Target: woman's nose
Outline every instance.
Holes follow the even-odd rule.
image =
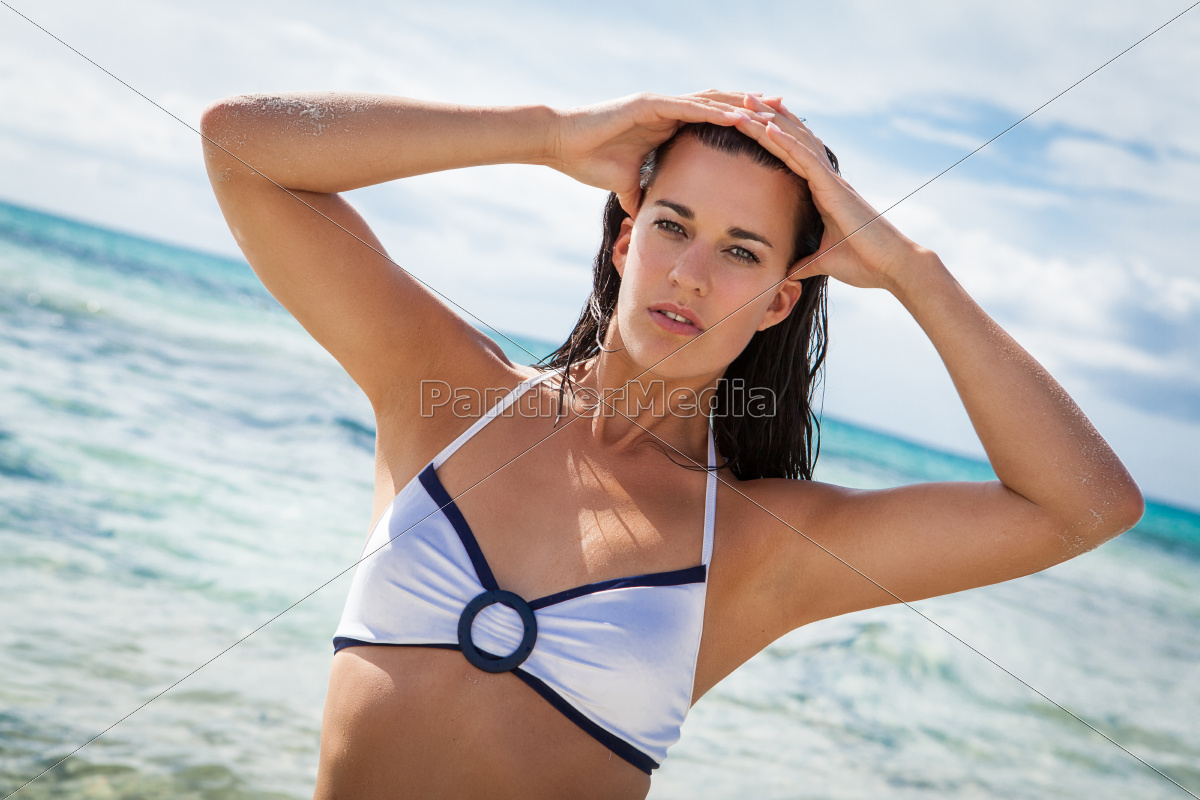
[[[669,277],[673,283],[688,292],[694,292],[702,297],[708,291],[709,272],[706,249],[693,245],[680,254],[674,263]]]

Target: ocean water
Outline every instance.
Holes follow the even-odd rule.
[[[339,368],[264,291],[245,264],[123,235],[0,203],[0,798],[103,730],[105,734],[16,794],[20,798],[298,798],[311,796],[331,638],[367,527],[371,498],[373,427],[369,405]],[[907,608],[895,606],[819,623],[782,638],[698,703],[650,793],[653,798],[1183,798],[1187,795]],[[1154,503],[1137,529],[1096,551],[1034,577],[917,604],[924,613],[1198,794],[1200,785],[1200,515]],[[879,487],[923,480],[988,478],[988,465],[827,419],[818,478],[848,486]]]

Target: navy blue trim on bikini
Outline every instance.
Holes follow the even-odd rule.
[[[473,565],[480,583],[485,590],[493,591],[500,589],[476,539],[467,521],[440,481],[432,462],[418,477],[433,501],[437,504],[455,529]]]
[[[510,671],[578,727],[612,752],[647,774],[660,766],[652,758],[600,726],[580,712],[553,689],[536,677],[518,667]],[[357,646],[419,647],[462,651],[458,644],[369,642],[346,637],[336,637],[333,641],[335,653],[342,649]],[[490,657],[499,658],[486,653]]]
[[[676,570],[601,581],[558,592],[529,602],[529,606],[535,610],[593,593],[621,588],[671,586],[699,583],[705,583],[707,570],[705,565],[698,565],[693,567]]]
[[[334,650],[335,654],[342,649],[357,646],[397,646],[420,647],[455,650],[461,650],[457,644],[428,643],[401,643],[373,642],[355,639],[348,637],[334,637],[333,642]]]
[[[351,647],[360,646],[407,647],[415,647],[452,650],[462,652],[459,644],[439,643],[404,643],[382,642],[372,642],[345,637],[335,637],[333,641],[335,655],[339,650]],[[498,660],[502,657],[481,649],[476,650],[488,659]]]
[[[597,724],[581,713],[544,682],[519,667],[512,672],[572,722],[611,751],[648,775],[659,766],[652,758]]]

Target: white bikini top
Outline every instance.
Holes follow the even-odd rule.
[[[467,521],[440,482],[436,470],[482,427],[509,408],[526,390],[559,372],[552,370],[520,384],[446,448],[393,499],[373,529],[357,567],[334,643],[335,650],[358,645],[422,646],[459,650],[473,666],[488,672],[511,672],[591,736],[646,773],[659,766],[669,747],[679,739],[680,728],[690,708],[704,613],[707,567],[712,554],[716,494],[715,447],[710,427],[702,563],[689,568],[597,582],[528,601],[499,587]]]

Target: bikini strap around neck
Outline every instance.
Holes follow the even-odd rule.
[[[708,462],[703,546],[702,553],[702,564],[708,565],[712,556],[715,527],[715,511],[717,487],[717,473],[715,443],[713,431],[710,423],[708,437]]]
[[[432,465],[435,469],[439,468],[464,444],[493,419],[503,413],[529,389],[553,376],[561,374],[561,370],[549,370],[520,383],[498,401],[495,405],[445,448],[433,459]]]

